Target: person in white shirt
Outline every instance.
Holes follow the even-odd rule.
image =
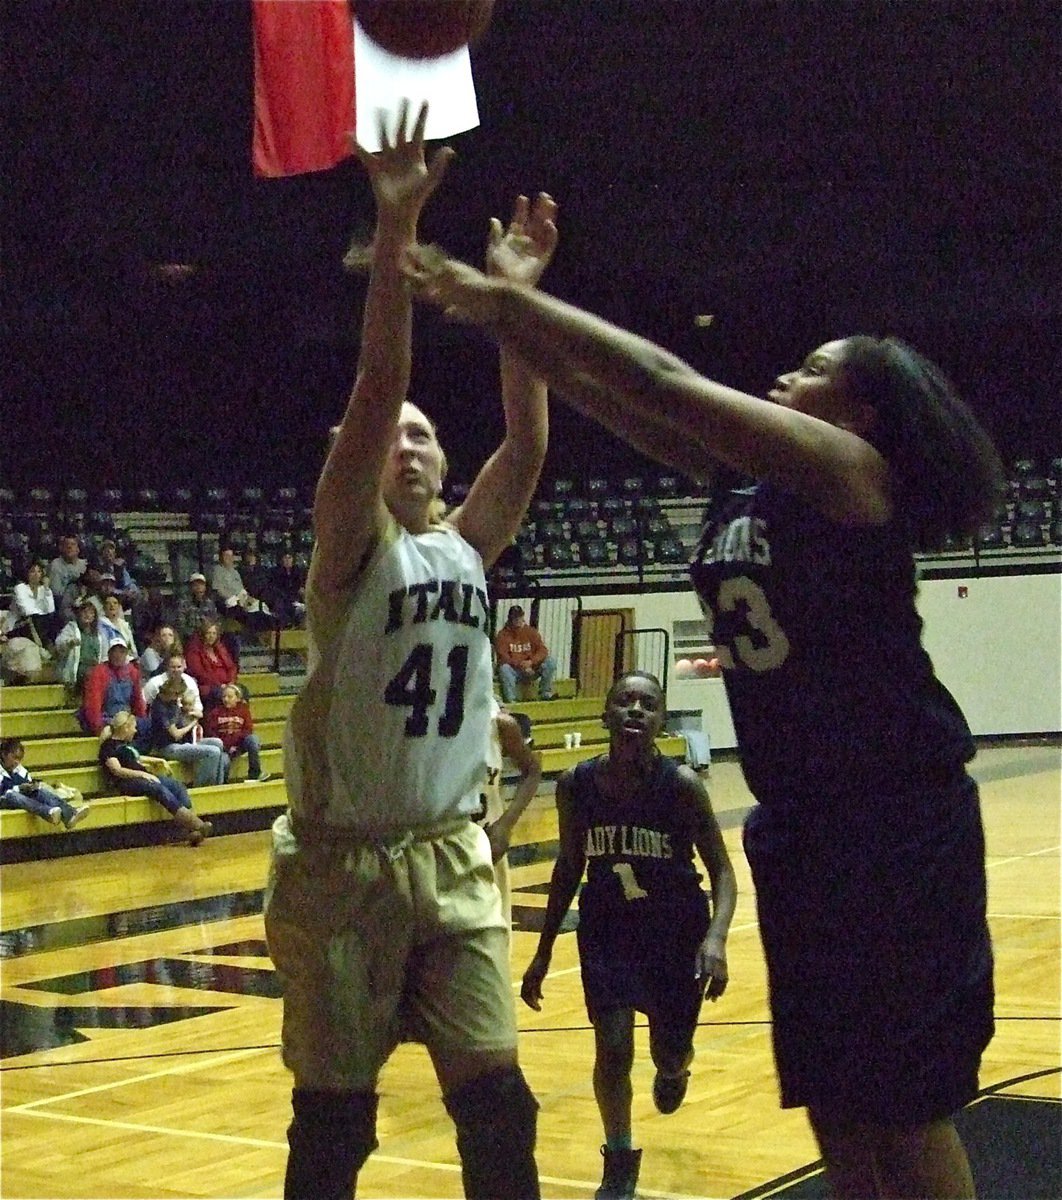
[[[14,585],[6,630],[10,637],[25,637],[36,642],[39,646],[51,645],[61,626],[61,617],[57,614],[53,592],[44,580],[44,569],[42,563],[33,560],[22,570],[20,581]]]
[[[85,572],[88,561],[80,556],[80,544],[78,538],[71,534],[62,534],[58,541],[59,555],[50,562],[48,574],[48,582],[57,603],[61,603],[63,595],[67,588]]]
[[[194,678],[186,672],[186,664],[183,654],[178,650],[174,650],[166,657],[164,671],[142,681],[142,687],[145,703],[149,708],[167,679],[179,679],[183,682],[182,709],[190,719],[200,720],[203,716],[203,709],[198,686]]]

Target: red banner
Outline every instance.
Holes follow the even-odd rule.
[[[348,0],[252,0],[254,36],[255,112],[252,158],[256,176],[279,177],[329,169],[351,153],[349,136],[355,127],[353,24]]]

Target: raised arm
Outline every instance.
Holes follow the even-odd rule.
[[[479,552],[488,568],[515,536],[535,490],[545,458],[548,438],[547,388],[541,377],[533,371],[510,343],[500,343],[500,382],[505,421],[505,439],[480,471],[466,499],[450,520]],[[506,230],[496,218],[492,219],[487,258],[487,276],[513,282],[526,289],[535,286],[552,257],[557,244],[556,203],[542,192],[531,205],[525,196],[517,197],[511,222]]]
[[[706,460],[717,460],[758,479],[769,480],[811,502],[832,518],[856,524],[884,522],[890,514],[886,463],[864,438],[820,419],[759,399],[705,378],[660,346],[576,307],[503,279],[487,277],[464,264],[417,258],[409,271],[421,294],[454,317],[481,325],[525,357],[550,385],[562,391],[581,375],[596,386],[582,388],[577,406],[620,437],[636,443],[652,438],[655,458],[677,464],[690,454],[689,443],[703,448]],[[687,460],[682,469],[694,474],[696,462]]]
[[[381,494],[381,476],[402,403],[408,391],[411,365],[411,306],[408,285],[400,270],[403,257],[415,241],[420,210],[439,183],[453,154],[448,148],[441,149],[426,163],[423,138],[428,108],[423,104],[411,132],[407,131],[408,105],[401,105],[393,143],[380,115],[380,153],[372,154],[356,146],[357,155],[369,175],[377,207],[377,219],[355,385],[317,484],[313,518],[317,544],[313,563],[318,588],[339,592],[350,585],[364,556],[384,526],[386,511]]]

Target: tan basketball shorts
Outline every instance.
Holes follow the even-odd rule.
[[[345,836],[340,829],[294,831],[287,813],[274,822],[272,857],[264,910],[268,948],[283,985],[283,1060],[295,1077],[295,1086],[324,1089],[372,1090],[383,1065],[400,1040],[415,1040],[453,1052],[502,1051],[516,1047],[516,1027],[509,958],[509,934],[484,832],[470,820],[455,821],[384,846]]]

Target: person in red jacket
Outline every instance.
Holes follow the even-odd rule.
[[[204,716],[205,736],[220,739],[231,761],[246,751],[248,758],[248,781],[265,782],[271,778],[270,773],[262,771],[260,756],[260,740],[253,731],[254,727],[252,714],[239,686],[233,683],[224,685],[220,692],[220,703],[209,709]]]
[[[227,684],[237,682],[238,668],[230,652],[221,640],[219,623],[208,620],[202,623],[199,628],[188,640],[185,647],[187,671],[197,682],[204,708],[220,703],[222,688]]]
[[[136,665],[129,662],[129,651],[124,640],[118,638],[111,642],[107,652],[107,661],[97,664],[86,675],[83,687],[82,705],[78,713],[78,719],[85,732],[98,736],[118,711],[129,711],[137,718],[138,734],[145,734],[148,727],[147,711],[141,687],[140,673]]]
[[[498,661],[498,675],[503,701],[507,703],[515,702],[518,683],[536,678],[540,679],[540,700],[552,700],[556,666],[538,630],[527,623],[522,606],[514,605],[508,611],[506,623],[496,634],[494,643]]]

